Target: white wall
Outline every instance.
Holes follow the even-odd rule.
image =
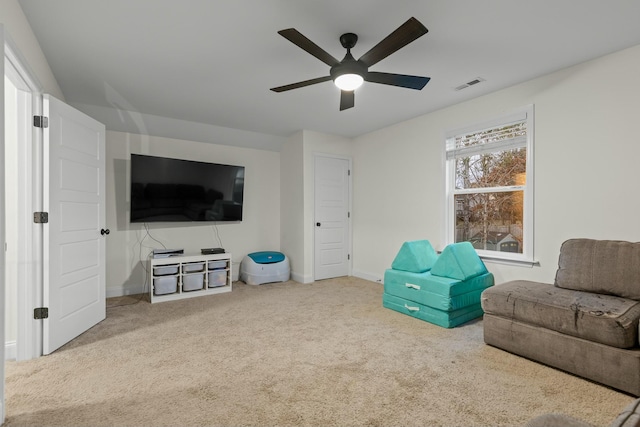
[[[146,233],[142,224],[129,224],[129,165],[131,153],[145,154],[245,166],[245,179],[243,221],[239,223],[217,223],[217,230],[210,222],[206,225],[189,223],[179,224],[164,223],[160,224],[149,224],[150,234],[168,248],[183,248],[187,252],[199,253],[201,248],[222,246],[233,255],[233,261],[239,263],[247,253],[264,250],[280,250],[280,156],[277,152],[244,148],[110,131],[106,133],[106,180],[107,226],[111,231],[107,241],[107,297],[141,292],[145,280],[145,274],[139,259],[145,259],[152,248],[162,248],[160,244],[149,238],[144,239],[142,250],[139,245]],[[216,232],[221,237],[220,244]]]
[[[289,138],[287,142],[283,144],[281,152],[282,182],[282,204],[281,213],[283,252],[290,258],[293,280],[303,283],[313,282],[314,186],[314,155],[318,154],[333,155],[351,159],[352,139],[305,130],[297,133]]]
[[[304,149],[303,132],[298,132],[290,137],[282,146],[280,157],[281,173],[281,198],[280,215],[281,237],[281,250],[289,258],[292,279],[301,283],[305,283],[305,268],[304,257],[305,249],[303,228],[304,230],[304,170],[303,163]]]
[[[382,280],[384,269],[389,267],[398,250],[404,241],[428,238],[436,247],[441,237],[433,231],[444,223],[442,200],[444,196],[443,155],[438,148],[440,136],[436,132],[431,141],[425,138],[425,126],[417,121],[389,127],[355,140],[353,184],[354,188],[353,223],[353,274],[371,280]]]
[[[636,173],[640,156],[640,133],[636,130],[640,107],[638,99],[640,92],[640,46],[628,49],[402,123],[356,138],[354,144],[354,275],[380,280],[403,241],[423,238],[431,241],[438,250],[443,248],[444,204],[443,135],[446,130],[492,118],[528,104],[535,104],[535,205],[534,252],[540,265],[533,268],[493,263],[486,263],[499,284],[514,278],[553,282],[561,243],[568,238],[579,237],[640,241],[640,228],[637,223],[640,202]]]
[[[4,25],[9,41],[13,43],[23,57],[25,64],[38,82],[42,86],[43,92],[51,94],[64,101],[64,97],[35,36],[21,8],[16,0],[2,0],[0,3],[0,22]]]

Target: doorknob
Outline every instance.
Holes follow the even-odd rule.
[[[101,235],[106,235],[110,234],[110,230],[108,229],[101,229]]]
[[[318,221],[316,224],[317,227],[320,227],[321,225],[320,221],[319,223]]]

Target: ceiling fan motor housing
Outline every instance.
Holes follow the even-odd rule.
[[[353,33],[346,33],[340,36],[340,41],[343,47],[347,49],[347,53],[341,62],[335,65],[330,68],[330,76],[335,81],[339,76],[347,74],[357,74],[364,78],[366,75],[368,68],[362,61],[355,60],[350,51],[356,44],[359,37]]]
[[[356,61],[353,57],[349,51],[341,62],[331,67],[330,72],[330,77],[334,80],[340,76],[346,74],[356,74],[362,76],[363,78],[366,76],[368,68],[362,61]]]

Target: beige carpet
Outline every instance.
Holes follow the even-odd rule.
[[[453,329],[445,329],[381,307],[382,285],[354,278],[344,278],[305,285],[290,282],[252,287],[237,281],[232,293],[154,304],[146,302],[107,309],[107,319],[53,354],[31,361],[6,363],[7,426],[29,425],[86,426],[304,426],[514,426],[544,412],[562,412],[598,425],[607,425],[633,397],[484,345],[481,319]]]

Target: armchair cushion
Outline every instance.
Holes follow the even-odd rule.
[[[565,334],[619,348],[632,348],[638,345],[638,325],[640,317],[640,302],[620,297],[556,288],[553,285],[521,280],[517,280],[489,288],[483,292],[481,300],[485,313],[492,314],[530,325],[534,325]]]
[[[559,264],[555,279],[555,286],[562,288],[609,295],[614,295],[640,301],[640,243],[634,243],[622,241],[582,239],[570,239],[563,243],[560,251]]]

